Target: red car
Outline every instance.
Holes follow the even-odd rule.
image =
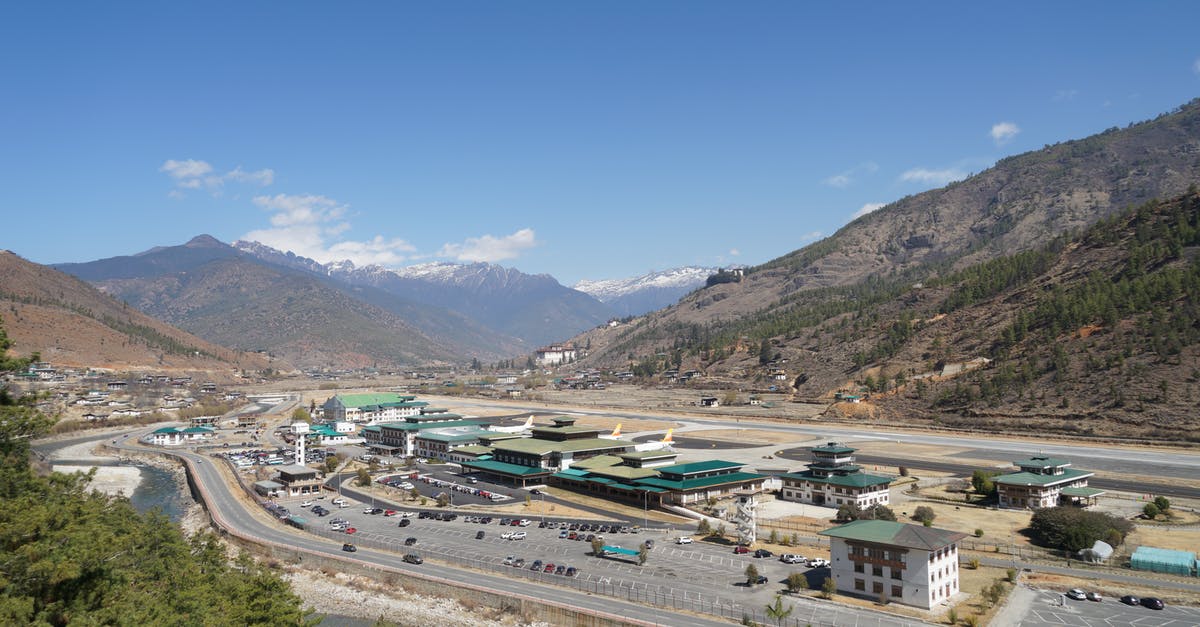
[[[385,510],[383,514],[386,517],[392,517],[397,515],[397,511],[393,510],[388,509],[390,510]]]
[[[353,534],[357,532],[357,529],[354,527],[348,527],[343,531],[347,534]]]
[[[748,547],[740,545],[735,547],[734,552],[736,554],[746,554],[750,552]]]
[[[546,564],[543,570],[544,573],[553,573],[555,569],[555,565],[553,563],[550,563]]]

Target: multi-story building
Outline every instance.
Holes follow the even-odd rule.
[[[813,463],[807,464],[808,470],[795,473],[787,473],[780,476],[782,483],[780,499],[831,507],[851,504],[863,509],[876,505],[889,505],[891,477],[865,473],[855,462],[853,454],[856,449],[831,441],[825,445],[812,448]]]
[[[1063,504],[1090,505],[1105,491],[1088,487],[1088,480],[1095,473],[1069,468],[1071,462],[1043,456],[1035,456],[1029,459],[1014,461],[1014,465],[1020,468],[1019,472],[998,476],[992,479],[997,489],[999,506],[1007,508],[1032,508],[1051,507]]]
[[[819,532],[830,539],[831,573],[839,592],[876,600],[882,599],[926,609],[953,598],[959,591],[959,573],[958,544],[967,534],[941,529],[881,520],[859,520]]]
[[[415,396],[386,393],[369,393],[365,394],[334,395],[323,404],[324,420],[373,424],[389,421],[400,420],[420,414],[421,410],[427,407],[428,403],[416,400]]]
[[[577,359],[577,353],[575,348],[568,344],[553,344],[551,345],[539,348],[535,352],[535,359],[538,364],[545,366],[558,365]]]

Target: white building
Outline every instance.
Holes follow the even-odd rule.
[[[1105,491],[1088,487],[1088,480],[1095,473],[1069,468],[1071,462],[1043,456],[1035,456],[1026,460],[1013,461],[1014,465],[1020,468],[1019,472],[998,476],[992,479],[997,489],[999,506],[1006,508],[1031,508],[1052,507],[1062,504],[1091,505]]]
[[[859,520],[819,532],[830,539],[832,577],[839,592],[874,600],[882,599],[925,609],[946,602],[959,593],[959,573],[958,544],[967,534],[941,529],[881,520]]]
[[[324,420],[338,422],[350,422],[372,424],[399,420],[419,414],[428,404],[422,401],[416,401],[414,396],[391,393],[373,393],[369,394],[355,394],[337,395],[327,400],[323,405]]]
[[[875,505],[890,505],[890,477],[865,473],[855,464],[854,449],[831,441],[826,445],[812,448],[813,462],[807,465],[809,470],[796,473],[787,473],[780,476],[782,483],[780,499],[831,507],[852,504],[863,510]]]
[[[539,348],[535,352],[535,359],[538,364],[544,366],[549,366],[562,364],[570,361],[574,361],[577,357],[577,353],[574,347],[568,344],[554,344]]]

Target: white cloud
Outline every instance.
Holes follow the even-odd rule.
[[[740,250],[736,248],[733,248],[728,251],[729,256],[734,257],[740,256]]]
[[[800,236],[799,241],[807,243],[807,242],[814,241],[823,237],[823,233],[820,231],[811,231]]]
[[[326,196],[277,194],[273,196],[258,196],[253,199],[254,204],[265,210],[273,212],[270,218],[271,228],[252,231],[242,236],[243,240],[256,241],[280,250],[287,251],[325,263],[348,259],[358,266],[376,264],[387,266],[395,266],[408,259],[415,248],[401,238],[385,238],[379,235],[367,241],[333,240],[351,227],[342,219],[348,210],[348,206]]]
[[[993,125],[990,132],[990,135],[997,145],[1002,145],[1007,143],[1013,139],[1020,131],[1019,127],[1015,123],[1009,122],[1000,122]]]
[[[866,203],[858,210],[853,214],[851,219],[853,220],[873,212],[883,207],[887,203]]]
[[[900,180],[906,182],[913,182],[940,186],[948,184],[948,183],[966,178],[967,174],[961,170],[956,168],[950,168],[939,170],[935,170],[924,168],[913,168],[901,174]]]
[[[854,183],[859,176],[866,174],[873,174],[878,170],[879,166],[873,162],[864,162],[850,169],[835,175],[829,177],[823,180],[824,184],[837,188],[845,188]]]
[[[501,237],[486,235],[476,238],[469,238],[462,243],[449,243],[444,245],[437,255],[445,257],[449,257],[461,262],[485,262],[492,263],[517,257],[522,251],[538,245],[533,229],[525,228],[507,236]]]
[[[1052,100],[1056,102],[1069,101],[1074,99],[1078,94],[1078,90],[1074,89],[1061,89],[1057,91]]]
[[[160,171],[165,172],[170,176],[178,180],[193,179],[205,176],[212,171],[212,166],[206,162],[197,160],[189,160],[178,161],[169,159],[160,167]]]
[[[219,194],[227,182],[232,182],[255,185],[261,187],[271,185],[274,181],[274,171],[270,169],[263,169],[255,171],[244,171],[240,165],[225,174],[214,174],[214,167],[206,161],[189,159],[185,160],[173,160],[169,159],[159,168],[159,172],[164,172],[174,180],[177,188],[168,195],[173,198],[182,198],[183,194],[178,189],[206,189],[215,196]]]

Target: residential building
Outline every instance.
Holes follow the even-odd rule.
[[[416,401],[414,396],[388,393],[349,394],[333,396],[323,404],[323,418],[330,421],[374,424],[382,422],[400,420],[419,414],[422,408],[428,407],[428,402]]]
[[[1063,504],[1072,504],[1084,506],[1094,504],[1096,498],[1106,492],[1088,486],[1088,480],[1095,473],[1070,468],[1070,461],[1043,456],[1034,456],[1029,459],[1014,461],[1013,464],[1019,468],[1019,472],[997,476],[991,479],[996,486],[1000,508],[1031,508],[1051,507]]]
[[[535,361],[540,365],[545,366],[550,366],[562,364],[570,361],[574,361],[577,357],[576,349],[571,344],[554,344],[543,347],[537,349],[534,354]]]
[[[890,501],[890,485],[892,477],[865,473],[855,462],[853,454],[856,449],[834,442],[830,442],[825,445],[811,448],[813,462],[807,464],[808,470],[780,475],[782,485],[780,499],[830,507],[836,507],[849,504],[865,509],[874,505],[888,505]]]
[[[959,593],[959,571],[958,544],[967,534],[943,529],[879,520],[860,520],[817,532],[830,539],[831,574],[839,592],[874,600],[883,599],[928,610],[951,599]]]

